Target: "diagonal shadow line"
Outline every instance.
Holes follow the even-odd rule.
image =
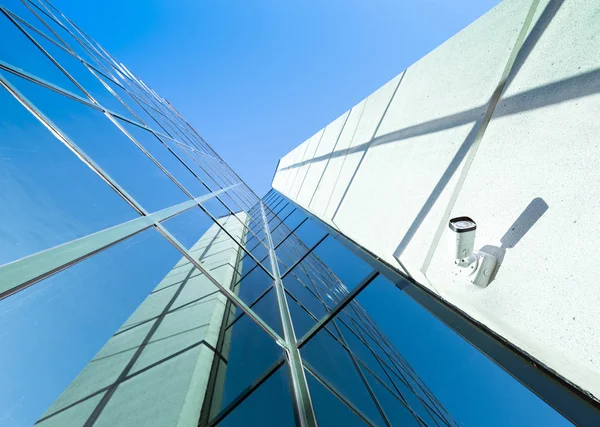
[[[187,274],[186,278],[178,288],[163,310],[159,318],[155,321],[142,342],[117,379],[108,389],[85,422],[84,427],[92,427],[116,391],[118,387],[126,378],[160,325],[188,282],[190,277],[196,269],[194,266]],[[212,238],[210,242],[206,246],[201,256],[196,259],[201,259],[206,254],[219,235],[221,229],[219,229]]]
[[[494,118],[498,118],[517,114],[591,95],[600,92],[600,68],[543,85],[502,99],[500,105],[504,108],[494,114]],[[288,168],[295,168],[300,167],[309,162],[325,160],[328,156],[339,157],[356,152],[362,151],[367,148],[399,141],[410,138],[437,132],[471,123],[482,117],[485,111],[485,105],[402,129],[376,138],[369,142],[358,145],[349,149],[340,150],[325,156],[321,156],[288,166]]]
[[[465,161],[465,165],[460,175],[441,218],[434,236],[431,241],[429,248],[420,271],[426,274],[440,240],[446,221],[455,205],[471,167],[479,146],[483,139],[488,126],[493,118],[503,115],[511,107],[515,107],[514,103],[506,102],[500,104],[500,108],[498,108],[502,95],[506,90],[508,82],[517,74],[545,30],[555,16],[564,0],[550,0],[540,15],[540,19],[533,25],[519,46],[515,45],[516,52],[512,63],[507,63],[508,70],[503,71],[503,76],[489,102],[490,106],[484,117],[473,147]],[[394,253],[394,258],[399,259],[402,249],[398,247]],[[579,95],[585,92],[589,93],[589,87],[584,92],[580,86],[576,90]],[[539,0],[534,0],[529,8],[537,8]],[[523,25],[522,32],[527,25],[529,14]],[[518,68],[513,67],[518,61]],[[522,99],[524,104],[528,99]],[[523,50],[524,45],[529,47]],[[544,92],[548,94],[548,88]],[[520,43],[517,38],[516,44]],[[518,109],[523,110],[520,105]],[[597,69],[590,73],[597,72]]]
[[[200,345],[204,345],[215,353],[215,355],[227,365],[228,362],[214,347],[204,340],[201,340],[188,346],[145,367],[126,377],[124,381],[129,380],[145,372],[194,348]],[[46,416],[37,420],[35,424],[39,424],[76,406],[108,390],[112,384],[100,389]]]
[[[170,338],[185,334],[205,327],[209,325],[208,323],[202,325],[187,329],[164,337],[154,340],[149,341],[146,345],[152,344],[166,340],[170,339]],[[118,355],[126,353],[139,348],[139,346],[134,346],[129,348],[119,351],[105,355],[105,356],[95,358],[89,363],[93,363],[98,361],[105,360]]]
[[[396,86],[375,128],[371,138],[362,151],[362,155],[353,173],[332,216],[331,221],[333,222],[339,210],[343,203],[363,161],[367,154],[368,150],[374,141],[378,131],[400,86],[408,70],[405,70],[400,77]],[[345,152],[348,154],[355,152],[350,149]]]
[[[220,290],[216,290],[212,292],[201,297],[197,298],[182,305],[174,308],[170,310],[167,314],[170,314],[183,309],[199,302],[206,298],[207,298],[216,294],[220,294]],[[124,329],[121,329],[112,336],[116,336],[136,328],[157,319],[160,315],[141,321],[137,322]],[[198,277],[197,275],[192,277]]]
[[[461,163],[469,151],[475,139],[481,120],[477,120],[469,133],[459,148],[451,161],[433,189],[399,244],[394,253],[395,257],[403,253],[404,250],[422,223],[428,213],[437,201],[442,192],[447,185]]]
[[[328,166],[331,159],[331,154],[334,152],[346,126],[348,120],[354,108],[353,106],[345,115],[345,118],[337,137],[334,144],[331,152],[327,155],[327,160],[311,197],[307,206],[310,207],[312,203],[314,198],[317,193]]]
[[[529,33],[526,39],[522,45],[515,59],[509,76],[505,84],[505,91],[512,82],[532,52],[551,22],[557,14],[558,10],[562,7],[564,0],[550,0]]]
[[[297,192],[296,193],[296,199],[297,199],[301,191],[305,181],[307,177],[314,162],[308,162],[308,167],[303,177]],[[313,156],[317,152],[329,125],[328,125],[321,131],[321,134],[317,143],[317,145],[313,154]],[[307,146],[307,150],[308,152],[308,148]]]

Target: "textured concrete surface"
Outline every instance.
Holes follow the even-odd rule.
[[[45,413],[36,426],[83,426],[111,387],[118,385],[93,425],[98,426],[193,426],[197,425],[214,355],[209,346],[215,347],[224,314],[226,299],[210,281],[186,259],[182,258]],[[234,274],[234,266],[238,257],[238,246],[215,224],[208,229],[191,250],[219,283],[230,285]],[[231,217],[225,217],[218,220],[234,237],[242,237],[243,229],[240,222]]]
[[[543,0],[539,2],[507,0],[413,65],[280,160],[273,187],[392,264],[409,272],[415,279],[577,385],[600,398],[600,309],[600,290],[595,281],[600,261],[596,243],[600,240],[600,203],[597,196],[600,179],[600,114],[600,3],[590,0]],[[485,290],[454,278],[449,248],[448,218],[460,215],[472,216],[478,223],[476,246],[497,254],[501,261],[492,283]],[[497,104],[490,103],[512,54],[516,55]],[[492,115],[488,126],[482,125],[486,111]]]

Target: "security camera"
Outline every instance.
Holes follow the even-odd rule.
[[[465,216],[461,216],[450,219],[449,226],[453,233],[452,251],[455,265],[455,274],[459,276],[464,276],[469,278],[471,282],[481,287],[486,287],[489,283],[492,274],[495,268],[497,261],[496,257],[487,253],[473,250],[477,225],[470,217]]]

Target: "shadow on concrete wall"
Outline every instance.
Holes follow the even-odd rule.
[[[484,246],[479,250],[496,256],[498,263],[494,272],[491,278],[490,283],[494,281],[505,258],[507,249],[512,249],[544,214],[548,210],[549,206],[542,198],[539,197],[532,200],[526,208],[509,228],[500,240],[501,246],[499,247],[491,245]]]

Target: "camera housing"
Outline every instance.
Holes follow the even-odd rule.
[[[477,225],[475,221],[469,217],[465,216],[461,216],[450,219],[449,223],[449,227],[453,234],[452,251],[455,267],[454,271],[455,275],[469,278],[472,283],[481,287],[486,287],[489,283],[497,263],[496,257],[490,254],[480,251],[474,251],[474,245]]]

